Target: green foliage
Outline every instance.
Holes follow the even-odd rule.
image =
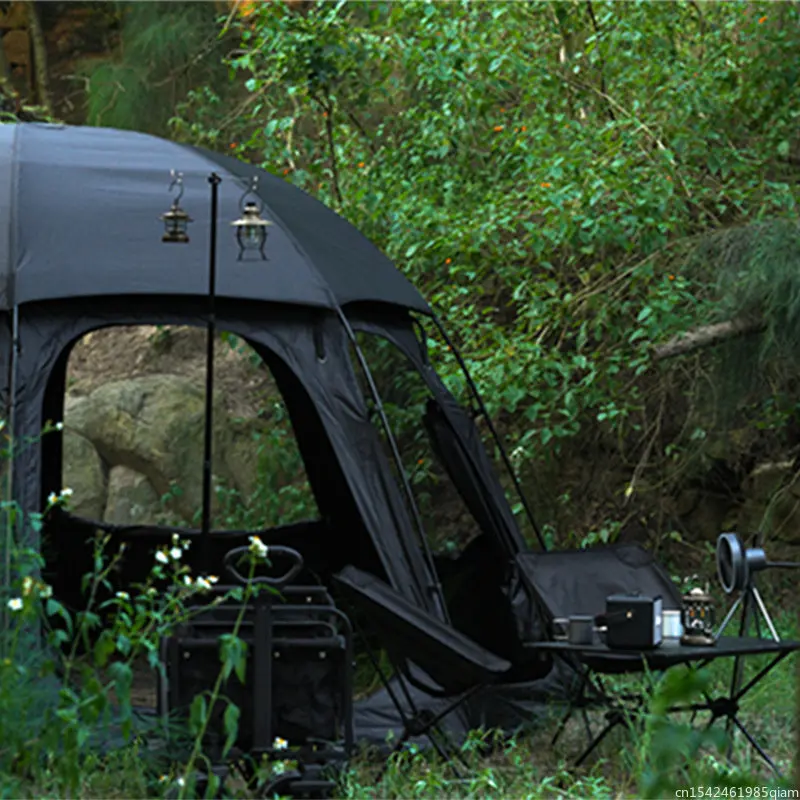
[[[769,299],[791,301],[777,273],[789,277],[793,257],[786,219],[796,213],[798,76],[791,53],[796,44],[800,10],[791,4],[591,3],[340,3],[319,3],[303,14],[278,3],[264,3],[233,25],[241,45],[228,61],[232,82],[224,95],[211,86],[195,87],[172,121],[175,136],[233,153],[266,167],[336,208],[393,258],[448,320],[476,381],[522,464],[558,453],[567,442],[615,438],[662,488],[704,444],[688,436],[695,427],[710,427],[698,416],[681,425],[659,416],[660,451],[645,450],[659,404],[673,405],[678,394],[701,416],[709,410],[696,402],[705,376],[677,367],[661,372],[652,369],[651,346],[739,306],[743,297],[771,316],[771,332],[783,331],[786,315]],[[720,248],[711,234],[735,226],[754,243],[746,260],[730,260],[735,241],[698,269],[698,255]],[[441,343],[430,341],[431,353],[449,385],[459,384],[458,370]],[[715,280],[723,265],[737,286]],[[769,231],[779,232],[785,243],[777,254]]]
[[[87,62],[81,69],[87,81],[87,120],[90,124],[121,128],[133,128],[152,133],[162,133],[178,99],[184,96],[188,89],[199,82],[216,84],[224,72],[220,62],[222,51],[217,34],[215,7],[213,3],[182,2],[150,2],[146,3],[117,3],[120,41],[118,51],[112,58]]]

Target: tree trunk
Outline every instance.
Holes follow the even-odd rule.
[[[29,30],[33,47],[34,55],[35,82],[38,105],[44,108],[48,115],[52,115],[49,87],[49,79],[47,63],[47,54],[46,45],[37,6],[35,0],[26,0],[28,14]]]
[[[702,348],[713,346],[729,339],[762,331],[765,326],[763,320],[755,318],[742,318],[703,326],[675,337],[667,342],[653,348],[653,356],[655,360],[659,360],[688,354]]]

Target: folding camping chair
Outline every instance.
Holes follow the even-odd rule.
[[[165,718],[174,711],[185,716],[195,696],[212,689],[222,666],[220,658],[220,637],[233,633],[237,619],[241,619],[238,636],[247,644],[248,652],[244,684],[233,674],[223,684],[222,695],[237,705],[240,713],[238,735],[228,759],[224,757],[226,702],[219,700],[212,713],[204,748],[212,763],[239,761],[241,755],[251,756],[251,763],[267,758],[298,760],[300,770],[282,775],[267,788],[271,794],[323,797],[336,785],[323,774],[326,767],[342,765],[353,748],[352,692],[352,633],[348,618],[337,608],[325,587],[291,584],[304,565],[300,554],[287,547],[271,546],[270,558],[287,558],[293,563],[282,577],[256,576],[251,583],[269,587],[254,594],[245,605],[231,600],[213,602],[193,610],[193,619],[161,642],[161,658],[166,670],[159,686],[159,713]],[[245,546],[229,551],[224,564],[240,589],[249,582],[236,568],[235,562],[249,551]],[[233,586],[214,587],[215,598],[222,598]],[[253,768],[246,776],[253,778]]]
[[[525,552],[516,557],[517,573],[531,603],[526,612],[531,633],[546,632],[545,641],[530,639],[528,645],[532,650],[557,656],[579,676],[579,688],[553,738],[555,744],[575,710],[581,710],[587,731],[588,745],[576,761],[581,764],[614,728],[631,722],[643,709],[646,693],[614,693],[604,682],[601,676],[663,671],[677,665],[703,666],[717,659],[770,654],[774,658],[743,687],[733,685],[729,697],[705,697],[704,702],[682,708],[674,707],[670,711],[710,712],[709,726],[724,717],[742,732],[750,744],[776,773],[780,774],[776,766],[738,717],[739,702],[784,658],[800,648],[800,642],[776,641],[755,638],[723,637],[711,646],[684,646],[673,640],[649,650],[612,650],[599,641],[589,645],[577,645],[554,640],[554,620],[575,615],[603,616],[607,597],[616,594],[636,594],[662,598],[663,610],[681,609],[682,598],[667,574],[651,555],[638,545],[628,544],[594,549],[553,552]],[[596,735],[592,734],[586,710],[591,705],[606,708],[606,724]]]
[[[447,739],[439,728],[443,719],[510,670],[512,665],[409,601],[381,580],[353,566],[348,566],[335,576],[336,583],[357,611],[362,611],[372,625],[380,630],[381,637],[404,692],[407,708],[396,694],[374,654],[370,651],[370,658],[402,719],[404,730],[393,751],[398,752],[411,737],[425,736],[444,760],[449,761]],[[444,709],[436,713],[418,711],[403,684],[403,680],[432,696],[451,699]],[[432,683],[420,678],[420,670],[424,672]]]

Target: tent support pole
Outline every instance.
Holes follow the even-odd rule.
[[[504,464],[513,482],[517,494],[524,508],[542,549],[547,550],[543,535],[534,517],[528,501],[523,492],[518,478],[504,446],[490,417],[477,387],[472,378],[460,353],[454,343],[450,338],[437,316],[433,313],[432,318],[435,325],[440,334],[453,353],[464,375],[471,392],[478,405],[479,410],[486,421],[492,436],[499,449]]]
[[[215,172],[208,177],[211,190],[209,256],[208,280],[209,278],[206,367],[204,451],[202,485],[201,552],[201,568],[206,573],[211,572],[210,545],[213,436],[214,365],[214,347],[216,335],[216,265],[218,198],[218,187],[221,179]]]
[[[432,574],[434,582],[428,588],[432,593],[445,622],[451,623],[444,597],[444,593],[427,539],[422,521],[399,451],[397,444],[385,413],[382,401],[370,369],[362,352],[353,329],[341,308],[337,308],[337,313],[354,348],[360,365],[365,375],[392,453],[398,469],[419,536],[424,555]]]
[[[15,303],[12,310],[11,341],[8,370],[7,423],[8,456],[6,477],[5,502],[8,504],[4,513],[5,540],[3,550],[3,587],[11,587],[11,554],[14,544],[14,525],[15,515],[11,503],[13,499],[14,466],[15,458],[15,407],[17,363],[19,344],[19,309]],[[0,637],[0,650],[3,657],[7,655],[6,649],[8,638],[5,634],[8,630],[10,622],[7,603],[2,603],[2,629]]]

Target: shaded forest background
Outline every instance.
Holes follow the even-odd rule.
[[[26,32],[27,45],[6,45],[2,81],[6,118],[42,119],[130,128],[207,146],[261,165],[336,209],[390,255],[440,313],[464,354],[549,536],[563,545],[636,536],[681,554],[701,554],[725,527],[762,528],[788,548],[799,544],[800,460],[800,237],[796,220],[800,163],[800,3],[604,3],[579,0],[549,3],[285,2],[193,3],[5,3],[6,29]],[[399,387],[393,414],[413,446],[414,394]],[[455,394],[464,395],[457,365],[442,343],[430,342],[439,367]],[[416,478],[435,491],[435,474],[424,464]]]

